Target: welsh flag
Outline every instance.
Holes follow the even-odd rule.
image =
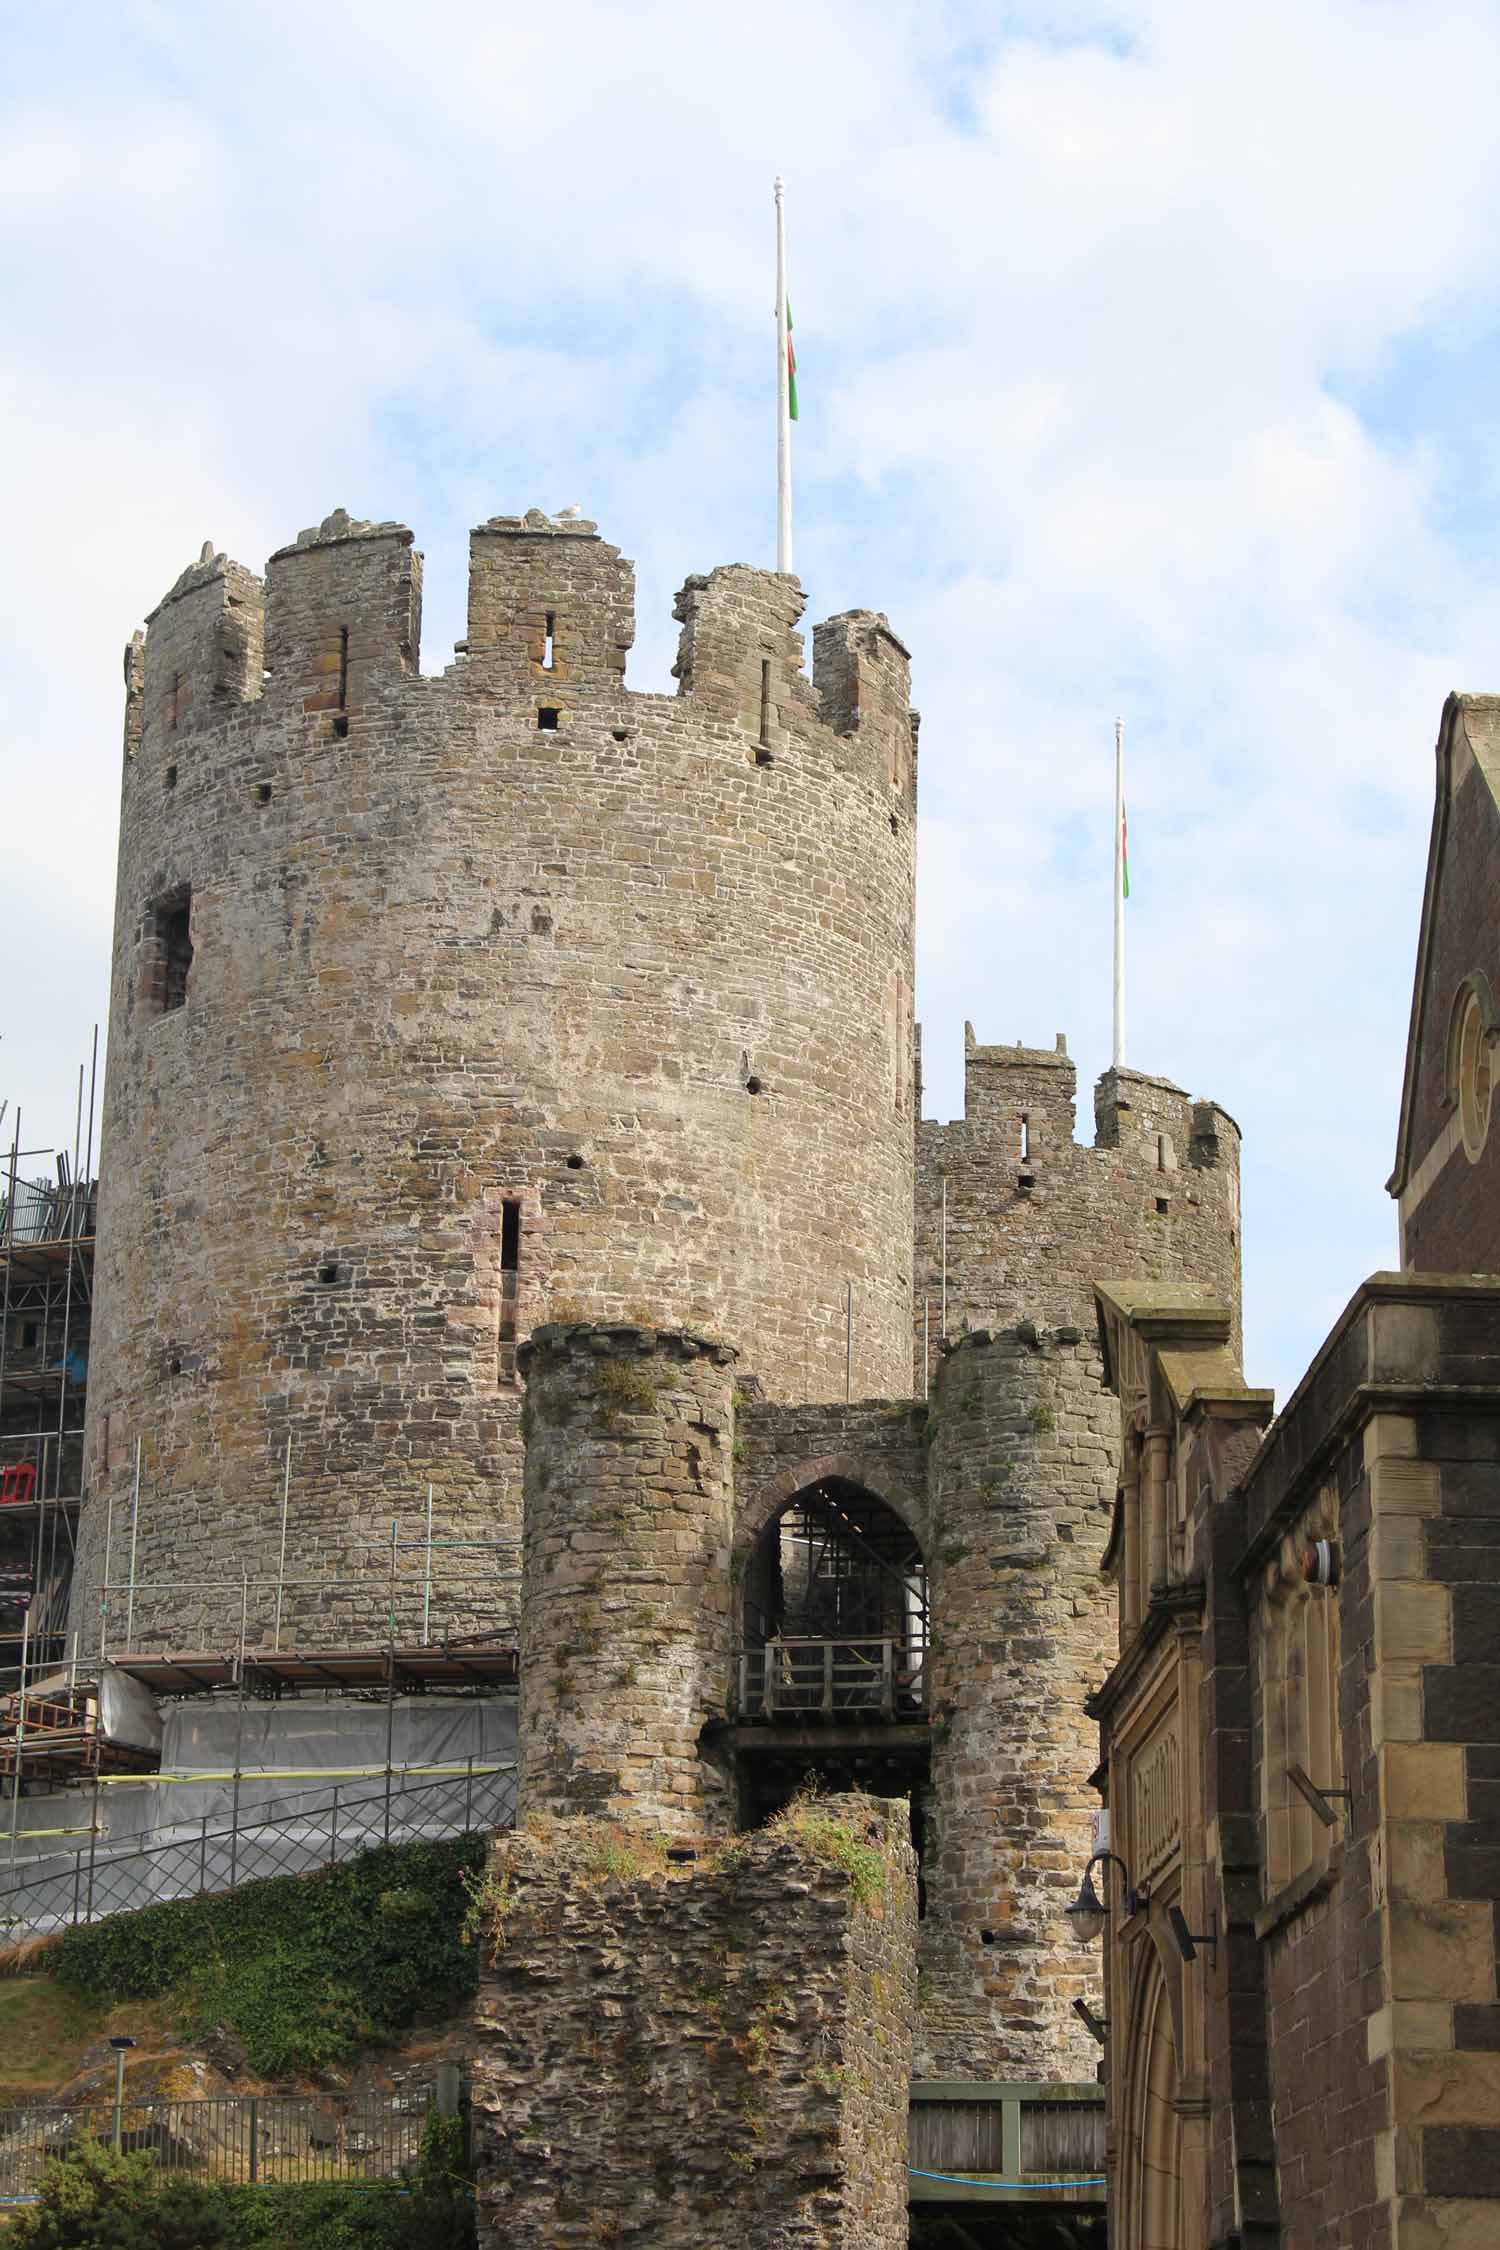
[[[789,408],[789,419],[793,421],[799,419],[795,353],[792,335],[792,311],[788,297],[786,305],[788,392]]]
[[[1130,894],[1130,886],[1128,869],[1127,826],[1125,811],[1122,801],[1121,816],[1120,855],[1122,895],[1127,900]]]

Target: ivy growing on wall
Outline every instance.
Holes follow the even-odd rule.
[[[177,2003],[183,2030],[200,2034],[222,2024],[240,2038],[251,2070],[266,2077],[317,2069],[349,2058],[364,2047],[395,2041],[413,2022],[448,2012],[465,2001],[477,1982],[477,1955],[462,1939],[471,1883],[481,1874],[487,1846],[472,1836],[378,1849],[316,1874],[250,1883],[230,1895],[172,1901],[67,1932],[48,1959],[49,1972],[66,1988],[101,2005],[169,1996]]]

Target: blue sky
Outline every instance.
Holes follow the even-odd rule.
[[[1151,0],[1119,5],[595,5],[262,3],[238,14],[118,1],[17,15],[0,92],[0,373],[10,497],[0,664],[0,905],[7,951],[0,1095],[24,1107],[27,1140],[71,1144],[75,1071],[106,1002],[124,640],[207,537],[250,565],[333,507],[411,522],[427,555],[426,670],[461,636],[466,531],[489,513],[579,503],[639,566],[635,686],[666,687],[680,580],[719,561],[770,562],[773,536],[771,176],[786,175],[802,406],[796,454],[798,562],[813,618],[856,603],[883,608],[911,647],[923,726],[919,993],[931,1110],[959,1107],[963,1019],[985,1040],[1069,1041],[1088,1089],[1108,1057],[1112,715],[1128,718],[1132,855],[1130,1060],[1223,1101],[1245,1130],[1246,1370],[1286,1392],[1359,1277],[1396,1256],[1390,1166],[1441,699],[1449,687],[1496,688],[1495,389],[1500,370],[1499,140],[1465,94],[1500,71],[1500,13],[1476,0],[1267,0],[1251,11]]]

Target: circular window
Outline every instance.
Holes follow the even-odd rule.
[[[1485,1145],[1489,1129],[1493,1089],[1493,1077],[1490,1042],[1478,993],[1471,990],[1465,1001],[1459,1028],[1457,1056],[1457,1074],[1461,1131],[1466,1154],[1471,1163],[1477,1161]]]

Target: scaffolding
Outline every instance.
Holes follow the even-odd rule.
[[[97,1183],[93,1175],[98,1033],[96,1026],[90,1063],[79,1067],[74,1142],[71,1152],[24,1148],[18,1109],[0,1177],[0,1687],[20,1681],[23,1647],[30,1664],[50,1664],[61,1657],[76,1540],[76,1521],[84,1490],[84,1417],[92,1310]]]
[[[388,1539],[368,1548],[386,1557],[385,1635],[331,1644],[322,1637],[310,1645],[282,1627],[283,1597],[289,1592],[311,1592],[319,1615],[337,1614],[341,1596],[370,1594],[375,1573],[287,1577],[283,1566],[274,1579],[138,1581],[131,1541],[129,1576],[101,1584],[97,1649],[84,1658],[75,1631],[65,1661],[49,1667],[33,1663],[29,1639],[23,1637],[19,1683],[0,1698],[0,1786],[5,1793],[10,1855],[15,1858],[22,1794],[158,1769],[161,1757],[121,1709],[118,1682],[133,1683],[153,1710],[157,1698],[221,1697],[237,1711],[232,1781],[238,1802],[246,1704],[312,1695],[384,1705],[388,1789],[397,1698],[413,1696],[492,1696],[515,1690],[519,1677],[520,1550],[518,1541],[434,1538],[430,1494],[423,1537],[403,1539],[393,1518]],[[195,1600],[218,1598],[224,1630],[214,1645],[161,1649],[109,1645],[109,1618],[131,1616],[137,1594],[184,1595],[190,1587]],[[433,1617],[452,1605],[471,1607],[478,1599],[497,1619],[490,1631],[461,1634],[434,1630]],[[271,1633],[255,1637],[250,1626],[253,1605],[272,1611],[276,1621]]]

